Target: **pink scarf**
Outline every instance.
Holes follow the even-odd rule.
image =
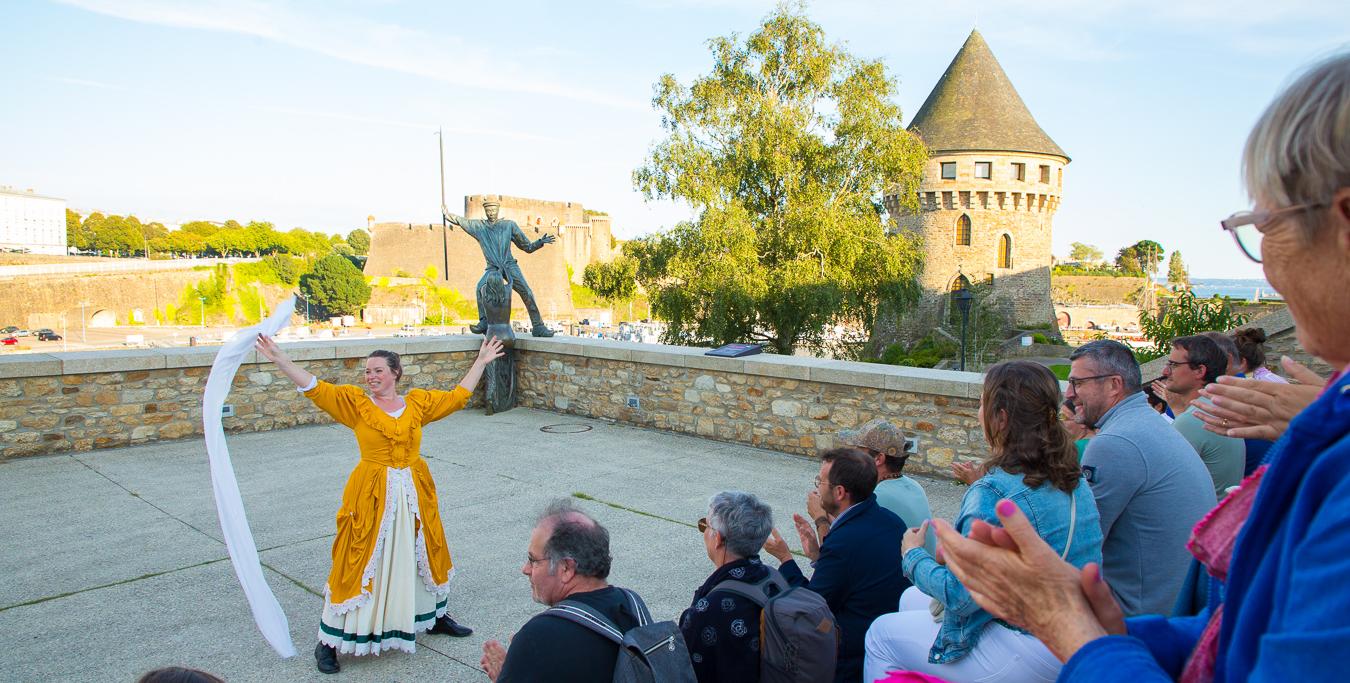
[[[1237,490],[1230,494],[1195,526],[1187,546],[1195,558],[1205,566],[1209,574],[1222,581],[1226,581],[1234,548],[1239,534],[1251,511],[1260,482],[1267,468],[1263,465],[1242,481]],[[1180,679],[1181,683],[1212,683],[1218,652],[1218,640],[1224,605],[1220,605],[1212,614],[1195,649],[1187,662]]]

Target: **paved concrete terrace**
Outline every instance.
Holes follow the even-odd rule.
[[[534,410],[518,409],[489,417],[477,410],[462,411],[424,431],[423,449],[436,480],[445,528],[458,572],[450,596],[451,613],[477,631],[467,639],[422,635],[415,655],[392,651],[379,657],[342,657],[343,671],[336,678],[316,673],[312,656],[337,507],[345,479],[358,454],[348,429],[335,425],[229,436],[231,453],[268,582],[286,611],[299,656],[279,659],[258,633],[222,543],[203,442],[195,439],[135,447],[19,459],[0,464],[0,571],[6,579],[0,586],[0,681],[131,681],[144,671],[171,664],[199,667],[233,681],[366,680],[487,681],[478,664],[484,639],[505,639],[539,609],[520,570],[534,518],[550,499],[569,495],[610,529],[615,559],[611,582],[638,590],[658,618],[675,618],[712,569],[693,522],[705,514],[708,495],[735,487],[761,495],[774,507],[776,525],[796,548],[789,515],[802,509],[818,465],[811,459],[742,446]],[[921,479],[938,516],[954,515],[963,489],[949,481]]]

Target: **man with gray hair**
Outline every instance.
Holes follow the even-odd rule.
[[[611,562],[608,531],[567,499],[558,499],[549,505],[538,521],[531,535],[526,560],[521,570],[529,579],[534,601],[550,607],[566,600],[582,603],[607,617],[620,629],[625,631],[639,625],[639,618],[624,591],[607,583]],[[491,680],[500,683],[539,681],[586,683],[612,680],[618,651],[618,645],[580,624],[541,613],[530,619],[514,637],[509,650],[496,640],[484,642],[481,664]]]
[[[1192,527],[1216,504],[1211,476],[1189,443],[1150,407],[1142,391],[1140,369],[1130,349],[1116,341],[1100,340],[1083,345],[1072,354],[1066,397],[1082,407],[1076,419],[1085,425],[1100,430],[1085,449],[1081,464],[1097,503],[1103,535],[1103,575],[1126,615],[1170,613],[1187,573],[1191,558],[1186,546]]]

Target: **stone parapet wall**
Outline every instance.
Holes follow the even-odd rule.
[[[705,356],[702,349],[571,338],[518,339],[517,387],[521,406],[677,432],[804,455],[835,445],[833,433],[884,416],[920,437],[920,453],[911,459],[908,470],[944,475],[952,460],[982,458],[985,446],[976,416],[982,377],[977,374],[771,355],[732,359]],[[0,459],[75,450],[83,451],[201,435],[201,397],[216,347],[194,349],[38,354],[0,358]],[[405,386],[451,388],[466,372],[479,345],[476,336],[453,336],[437,338],[366,340],[286,344],[285,349],[299,364],[327,381],[360,383],[363,357],[381,347],[404,354]],[[228,400],[236,415],[223,419],[227,431],[259,431],[328,422],[273,366],[254,357],[241,367]]]

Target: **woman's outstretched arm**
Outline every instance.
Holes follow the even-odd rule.
[[[255,348],[258,352],[271,361],[300,389],[308,387],[315,379],[314,375],[296,365],[284,352],[274,340],[265,335],[259,335]]]
[[[485,337],[480,347],[479,354],[467,373],[459,383],[460,387],[472,392],[480,380],[488,363],[505,355],[502,342],[496,336],[489,338]]]

